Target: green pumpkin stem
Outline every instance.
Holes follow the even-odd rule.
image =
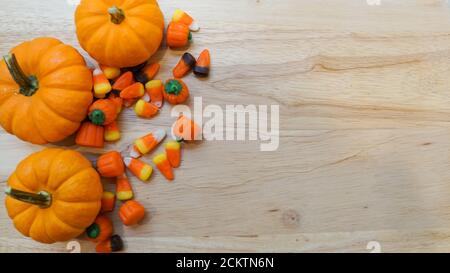
[[[51,194],[47,192],[43,191],[37,193],[31,193],[18,190],[14,189],[10,187],[5,188],[5,194],[19,201],[25,202],[30,204],[37,205],[41,208],[46,208],[50,206],[52,201]]]
[[[100,229],[98,225],[98,224],[95,223],[93,224],[87,228],[86,233],[89,238],[94,239],[98,237],[100,233]]]
[[[121,24],[125,18],[125,14],[124,11],[116,6],[112,6],[112,7],[108,9],[108,12],[111,16],[111,22],[115,24]]]
[[[28,77],[23,71],[19,65],[14,53],[6,55],[3,58],[11,75],[15,82],[19,85],[20,89],[20,93],[25,96],[31,96],[38,90],[39,86],[38,81],[36,77],[32,75]]]
[[[165,88],[166,93],[175,95],[179,95],[181,93],[183,86],[178,82],[180,81],[175,80],[171,80],[166,83]]]
[[[89,118],[92,122],[93,124],[98,125],[103,125],[105,121],[105,117],[106,119],[104,112],[100,110],[94,110],[89,114]]]

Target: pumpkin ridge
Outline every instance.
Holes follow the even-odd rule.
[[[46,214],[45,217],[46,221],[44,221],[44,231],[47,237],[51,239],[54,242],[58,241],[54,239],[49,233],[47,229],[48,229],[47,226],[49,222],[48,219],[49,210],[46,210],[45,213]]]
[[[79,122],[75,122],[67,119],[67,118],[61,116],[57,113],[51,108],[42,100],[35,100],[37,107],[35,106],[31,112],[35,115],[34,117],[35,125],[39,131],[48,141],[55,142],[62,140],[63,138],[59,137],[59,139],[51,139],[51,134],[55,134],[62,135],[64,131],[64,138],[74,133],[79,126]],[[59,126],[55,126],[54,124],[50,124],[41,122],[37,118],[39,115],[42,119],[44,114],[47,116],[48,120],[54,120],[54,121],[58,120],[58,123],[65,123]],[[67,133],[68,128],[70,128],[74,131],[71,134]],[[49,132],[48,135],[43,133],[44,132]],[[44,112],[46,109],[48,113]],[[43,126],[44,128],[39,128]],[[51,125],[51,127],[48,126]]]
[[[51,167],[55,158],[65,150],[54,148],[51,151],[55,153],[52,155],[51,162],[47,167],[48,167],[48,169],[44,171],[47,171],[47,175],[45,181],[43,182],[41,181],[42,184],[45,184],[45,190],[52,194],[53,191],[50,189],[48,187],[49,174],[48,173],[51,169]],[[37,162],[40,163],[40,161],[35,161],[40,159],[42,152],[47,150],[49,149],[46,149],[37,154],[39,157],[34,160],[32,164],[33,164],[33,168],[36,172],[37,166]],[[46,153],[46,157],[51,157],[47,154],[49,153]],[[36,177],[39,177],[39,175],[36,175]]]
[[[59,187],[53,191],[53,193],[58,200],[68,202],[77,203],[81,203],[86,202],[97,201],[94,199],[95,200],[91,200],[73,201],[63,199],[59,196],[62,189],[64,189],[63,187],[67,185],[70,180],[74,180],[78,177],[76,176],[80,176],[85,172],[90,172],[92,168],[93,167],[87,167],[74,174],[68,179],[61,183]]]
[[[43,212],[44,214],[44,211],[39,209],[37,209],[36,217],[33,222],[31,226],[30,227],[29,232],[29,236],[35,240],[37,240],[32,234],[31,234],[34,229],[35,226],[39,223],[37,219],[39,217],[40,219]],[[46,231],[45,228],[45,222],[47,221],[44,221],[44,232],[46,236],[45,240],[46,239],[50,239],[50,241],[48,241],[38,240],[39,242],[46,243],[54,243],[54,240],[48,236]],[[37,232],[42,229],[37,228]],[[41,237],[40,239],[42,239]]]
[[[75,57],[76,55],[77,59],[73,58],[65,58],[66,60],[60,62],[52,65],[55,66],[50,70],[44,72],[40,71],[38,75],[35,75],[39,81],[43,78],[52,73],[60,69],[62,69],[76,65],[86,65],[84,59],[77,50],[69,45],[61,43],[50,48],[43,54],[39,62],[39,66],[45,67],[49,65],[42,62],[46,60],[51,58],[46,55],[56,55],[58,50],[63,51],[69,51],[64,53],[61,55]],[[67,62],[67,59],[70,59],[70,62]]]
[[[2,102],[3,107],[0,110],[0,117],[1,123],[3,127],[7,132],[12,134],[13,133],[12,126],[12,119],[14,118],[14,114],[6,114],[2,113],[4,109],[5,112],[7,108],[8,109],[15,109],[17,105],[20,101],[18,100],[16,96],[13,96],[8,99]],[[8,120],[4,120],[5,117],[8,117]],[[3,105],[6,104],[6,106]]]
[[[135,21],[139,21],[138,25],[146,24],[148,27],[154,29],[154,31],[161,34],[161,36],[163,36],[163,32],[158,27],[151,23],[146,20],[145,20],[138,16],[134,16],[136,17],[131,18],[128,20],[127,20],[126,24],[134,34],[135,32],[138,37],[139,37],[141,42],[146,45],[146,47],[151,53],[152,48],[148,48],[148,46],[153,46],[149,43],[147,43],[144,41],[148,38],[144,36],[143,36],[138,32],[133,29],[135,29],[132,23],[131,22]]]
[[[35,222],[38,215],[38,208],[34,206],[30,206],[29,208],[24,210],[20,213],[18,214],[12,219],[14,224],[19,231],[26,236],[30,237],[30,231],[32,226]],[[31,214],[33,219],[31,221],[32,224],[26,227],[27,228],[26,232],[22,233],[22,231],[17,228],[17,221],[19,221],[18,216],[29,210],[31,209],[35,212]],[[29,214],[28,217],[30,217]]]
[[[145,47],[144,47],[148,55],[151,55],[151,49],[148,47],[152,45],[149,43],[145,43],[145,37],[143,37],[130,26],[129,21],[128,19],[125,23],[125,20],[123,24],[127,26],[129,33],[133,33],[133,37],[134,35],[138,41],[145,45]]]
[[[108,28],[109,28],[109,25],[105,24],[95,30],[94,33],[89,35],[89,38],[87,38],[84,44],[86,44],[88,48],[84,49],[88,52],[92,51],[92,49],[88,47],[90,47],[94,46],[98,43],[93,43],[92,40],[95,39],[100,39],[97,37],[99,32],[101,31],[105,32],[104,33],[101,40],[105,39],[105,37],[108,33],[109,32],[103,29]],[[102,50],[102,55],[104,54],[104,50]]]
[[[74,119],[71,115],[70,118],[65,115],[68,113],[62,112],[60,113],[58,109],[56,109],[50,104],[46,101],[45,96],[41,95],[40,94],[40,98],[44,105],[45,105],[53,112],[62,118],[63,118],[69,121],[76,123],[80,122],[80,120]]]
[[[115,36],[114,32],[107,32],[107,38],[105,39],[106,43],[106,45],[103,51],[103,52],[107,52],[109,51],[111,46],[117,47],[116,48],[116,50],[119,50],[119,46],[115,41]],[[125,22],[122,22],[122,26],[123,26]]]
[[[80,202],[75,202],[59,200],[55,200],[55,205],[59,203],[64,203],[69,205],[76,204],[91,204],[89,203],[95,204],[100,208],[101,206],[100,201],[96,201]],[[56,217],[57,217],[62,221],[70,226],[74,227],[75,228],[84,229],[87,227],[85,226],[75,226],[72,224],[68,223],[61,218],[56,211],[56,210],[53,206],[52,209],[52,213],[54,213]]]
[[[56,44],[52,46],[48,47],[43,50],[44,51],[40,53],[40,56],[46,56],[53,48],[62,44],[62,42],[58,43],[60,44]],[[40,70],[35,74],[39,74],[39,77],[38,75],[34,75],[38,78],[38,82],[42,77],[44,75],[41,75],[41,71]],[[40,67],[42,58],[40,58],[40,61],[36,64],[35,65],[39,67]]]
[[[77,170],[62,181],[61,180],[59,184],[56,188],[52,188],[48,190],[51,191],[52,194],[57,194],[57,192],[61,186],[65,184],[69,179],[88,169],[92,168],[92,166],[90,165],[86,165],[86,167],[82,168],[81,168]],[[61,150],[61,152],[54,156],[52,162],[49,167],[49,171],[53,170],[55,162],[64,152],[72,152],[69,150]],[[49,176],[46,183],[47,185],[47,187],[49,187],[48,182],[49,179],[50,181],[50,176]]]
[[[55,213],[53,209],[51,209],[46,213],[50,213],[55,216],[55,218],[59,220],[62,223],[73,229],[78,230],[84,231],[82,227],[76,227],[68,223],[63,220]],[[56,239],[55,241],[57,241]]]
[[[29,206],[12,217],[13,220],[17,217],[24,213],[28,210],[32,208],[36,208],[31,204],[29,204]],[[7,198],[12,198],[8,196]]]
[[[47,181],[38,181],[40,180],[38,175],[37,174],[36,169],[34,167],[34,159],[31,164],[32,165],[32,169],[34,174],[34,176],[36,179],[38,184],[42,186],[42,188],[43,188],[46,189],[47,185]],[[40,189],[42,190],[44,189]]]
[[[33,99],[31,98],[28,99],[30,100],[24,100],[20,106],[19,105],[20,109],[15,109],[14,114],[11,121],[11,128],[15,135],[20,130],[19,128],[24,125],[23,120],[23,116],[21,116],[19,111],[23,111],[28,113],[30,112],[31,105],[32,103],[33,102],[29,101]],[[27,117],[29,116],[25,114],[24,114],[21,114]],[[36,127],[35,123],[34,126],[35,127]],[[24,108],[26,108],[26,111],[25,110]]]
[[[17,184],[24,188],[19,189],[19,190],[31,192],[33,192],[35,191],[31,189],[25,185],[23,183],[19,178],[15,172],[9,177],[9,178],[7,182],[7,186],[8,185],[12,187],[17,189],[17,186],[9,184],[12,183],[9,181],[13,181],[13,179],[15,180]]]
[[[47,79],[47,77],[53,76],[54,73],[56,73],[61,70],[67,70],[75,68],[79,68],[80,70],[83,68],[87,69],[85,64],[72,64],[74,65],[65,66],[64,68],[56,69],[56,70],[46,74],[45,76],[40,77],[40,78],[39,82],[44,84],[41,84],[40,88],[56,88],[66,90],[73,90],[81,91],[81,89],[79,90],[77,88],[73,88],[61,87],[60,86],[56,87],[53,85],[45,82]],[[83,90],[83,92],[87,92],[87,90]],[[91,92],[91,90],[88,91]]]
[[[46,139],[43,135],[40,128],[36,125],[37,123],[34,116],[34,110],[31,115],[30,114],[32,121],[32,123],[35,129],[36,129],[35,133],[38,134],[41,139],[46,140]]]

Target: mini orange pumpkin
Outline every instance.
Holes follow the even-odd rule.
[[[189,95],[189,90],[187,86],[182,80],[178,79],[170,79],[165,83],[163,95],[165,100],[174,105],[183,103],[188,99]]]
[[[136,66],[146,61],[156,52],[160,45],[163,37],[164,25],[164,20],[163,15],[156,0],[82,0],[76,11],[75,20],[77,36],[81,46],[96,60],[100,63],[106,65],[120,68]]]
[[[99,175],[92,166],[91,162],[75,151],[59,149],[46,149],[39,152],[32,154],[22,161],[11,175],[7,183],[5,204],[8,214],[18,231],[24,235],[42,243],[53,243],[59,241],[66,241],[74,238],[83,233],[85,229],[93,223],[100,210],[103,190]]]
[[[117,103],[110,99],[98,99],[90,106],[89,111],[89,118],[93,124],[98,125],[108,125],[115,121],[117,117],[118,114]]]
[[[99,157],[95,163],[97,170],[102,177],[107,177],[109,178],[121,176],[125,172],[125,168],[122,157],[119,152],[115,151],[111,151],[99,156]]]
[[[186,46],[192,39],[192,35],[190,31],[189,32],[189,27],[181,23],[180,23],[173,22],[169,24],[167,31],[167,45],[171,48],[180,48]]]
[[[38,38],[30,41],[23,43],[12,49],[10,54],[5,56],[0,63],[0,125],[8,132],[23,140],[36,144],[61,141],[76,131],[80,125],[81,121],[85,119],[89,105],[92,103],[92,75],[83,58],[76,49],[53,38]]]

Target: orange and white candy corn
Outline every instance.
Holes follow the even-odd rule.
[[[104,137],[105,141],[112,142],[120,140],[121,136],[119,128],[116,121],[115,121],[110,124],[105,126],[104,135]]]
[[[144,97],[144,100],[149,101],[159,108],[161,108],[163,104],[163,93],[164,85],[162,81],[160,80],[153,80],[146,83],[145,88],[147,93]]]
[[[164,175],[166,179],[170,180],[170,181],[174,179],[174,177],[171,165],[165,153],[161,153],[153,158],[153,161],[156,166],[160,172]]]
[[[106,78],[111,80],[115,79],[120,76],[121,72],[122,71],[118,68],[111,67],[104,65],[100,65],[100,68],[103,72],[106,77]]]
[[[117,177],[116,184],[116,191],[117,199],[121,200],[122,201],[126,201],[132,199],[134,194],[133,193],[132,187],[128,178],[125,174],[121,175],[123,176]]]
[[[148,153],[152,151],[165,137],[166,135],[166,131],[162,129],[157,129],[157,130],[136,140],[135,139],[134,146],[138,152],[143,155]]]
[[[155,105],[152,103],[144,101],[146,100],[140,99],[136,104],[134,108],[135,112],[137,115],[137,116],[145,118],[150,118],[154,116],[159,113],[159,108]]]
[[[134,158],[138,158],[142,157],[143,154],[139,151],[135,144],[131,144],[133,145],[129,145],[125,151],[126,156],[128,156]]]
[[[101,69],[97,68],[96,68],[93,73],[94,93],[94,94],[96,98],[104,98],[106,94],[110,92],[112,89],[112,87],[109,81]]]
[[[142,181],[148,181],[153,171],[153,168],[149,165],[142,161],[138,159],[129,157],[125,157],[127,158],[124,158],[124,162],[128,169],[138,178]]]
[[[165,148],[166,154],[170,164],[173,168],[177,168],[180,166],[181,160],[181,143],[177,141],[170,141],[165,144]]]
[[[200,28],[198,24],[189,14],[184,11],[180,9],[176,9],[173,15],[172,20],[172,21],[176,22],[181,23],[189,27],[190,30],[195,32],[199,31]]]

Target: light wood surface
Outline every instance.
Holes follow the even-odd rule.
[[[194,96],[203,96],[203,104],[280,104],[280,148],[274,152],[259,152],[259,141],[219,141],[190,145],[185,149],[182,166],[176,173],[176,182],[168,185],[157,171],[148,185],[132,179],[138,198],[152,215],[136,228],[124,228],[113,214],[117,233],[124,237],[127,252],[208,251],[370,252],[365,248],[370,241],[378,241],[383,252],[450,251],[450,173],[449,169],[450,125],[450,7],[446,0],[382,0],[379,6],[370,6],[363,0],[310,1],[306,0],[197,0],[160,1],[167,22],[176,6],[186,10],[200,21],[202,30],[194,35],[194,43],[189,50],[196,55],[205,47],[211,50],[214,70],[208,80],[200,81],[190,75],[186,80]],[[74,32],[73,7],[63,0],[30,1],[24,0],[0,0],[0,53],[4,54],[14,45],[36,36],[54,36],[79,48]],[[66,244],[41,245],[21,236],[13,227],[2,204],[0,211],[0,252],[66,252]],[[135,138],[154,128],[168,128],[172,122],[168,105],[159,116],[149,121],[138,119],[129,109],[120,118],[124,138],[118,143],[106,146],[106,150],[121,149]],[[0,130],[0,181],[5,181],[18,162],[32,152],[43,148],[22,142]],[[162,50],[155,56],[162,64],[161,78],[167,79],[183,51]],[[80,240],[82,251],[93,251],[93,244]],[[83,152],[90,149],[69,146]],[[5,195],[0,194],[1,204]]]

